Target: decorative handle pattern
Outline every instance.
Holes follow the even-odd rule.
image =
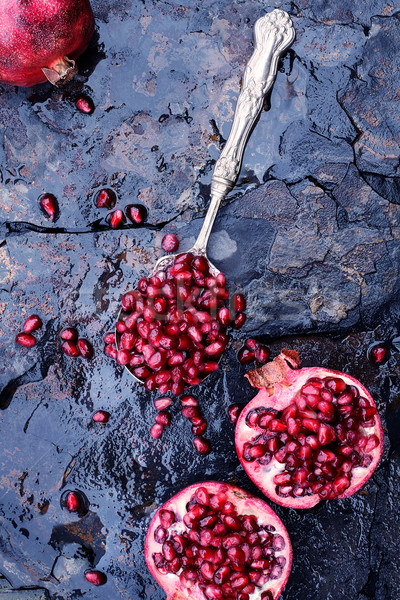
[[[205,253],[208,239],[221,201],[234,186],[240,171],[245,147],[251,131],[261,111],[265,97],[272,86],[276,76],[279,57],[294,42],[295,32],[289,14],[281,9],[276,9],[261,18],[256,22],[254,31],[255,47],[244,72],[242,88],[238,98],[231,130],[227,141],[215,166],[211,184],[211,202],[198,238],[194,247],[197,251]]]

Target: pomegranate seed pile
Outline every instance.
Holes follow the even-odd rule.
[[[374,427],[377,409],[370,405],[369,400],[361,396],[356,386],[348,385],[340,377],[328,377],[323,379],[317,378],[310,379],[303,387],[293,403],[280,412],[270,408],[260,407],[249,412],[246,418],[247,426],[265,430],[243,446],[243,459],[249,462],[257,461],[262,465],[268,465],[273,457],[284,466],[284,470],[276,474],[273,479],[277,494],[282,497],[292,497],[297,498],[308,495],[317,494],[323,499],[332,499],[344,493],[350,485],[352,469],[356,467],[368,467],[373,460],[369,453],[379,445],[379,438],[374,434],[366,435],[363,428]]]
[[[246,340],[245,344],[239,351],[237,355],[238,361],[242,364],[246,364],[255,360],[260,364],[263,364],[267,362],[270,356],[270,349],[256,341],[254,338],[250,338]]]
[[[266,524],[260,525],[256,516],[252,514],[238,514],[233,503],[228,501],[225,493],[211,494],[203,487],[199,487],[186,506],[186,512],[183,516],[183,522],[178,522],[174,511],[165,509],[160,511],[160,524],[154,531],[154,541],[160,545],[160,551],[152,553],[152,559],[159,572],[176,574],[184,586],[189,588],[196,583],[203,592],[205,598],[209,600],[249,600],[251,594],[271,580],[278,580],[281,576],[287,559],[281,553],[285,548],[285,539],[279,534],[274,532],[276,527]],[[258,597],[264,600],[273,600],[273,592],[265,591]]]
[[[206,258],[188,253],[178,255],[171,266],[148,278],[143,277],[138,283],[138,289],[126,293],[122,298],[122,316],[116,325],[118,352],[110,336],[104,352],[109,356],[115,357],[118,363],[128,367],[132,374],[144,382],[145,388],[150,391],[158,389],[162,395],[170,391],[177,396],[182,394],[187,387],[199,384],[206,375],[218,369],[218,361],[228,342],[227,327],[241,328],[245,321],[245,301],[242,294],[234,294],[233,299],[233,313],[226,304],[229,296],[224,275],[220,273],[215,277],[211,275],[209,264]]]
[[[78,331],[72,327],[68,327],[61,332],[60,336],[63,341],[61,345],[61,349],[63,353],[67,356],[71,358],[75,358],[79,356],[86,359],[91,359],[94,353],[92,344],[86,339],[78,337]]]

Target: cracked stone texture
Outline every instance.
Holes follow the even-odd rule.
[[[242,340],[249,332],[270,344],[274,355],[283,345],[299,349],[305,365],[319,364],[347,371],[363,381],[375,398],[385,426],[386,446],[383,462],[365,488],[350,500],[323,504],[304,512],[274,507],[289,529],[294,549],[294,566],[282,600],[399,600],[398,544],[400,417],[399,261],[400,189],[399,60],[400,2],[302,0],[295,3],[228,0],[178,3],[97,0],[92,3],[98,25],[91,46],[79,62],[80,74],[66,89],[0,87],[0,349],[0,569],[16,592],[0,584],[0,598],[25,598],[28,587],[31,600],[47,595],[54,600],[109,598],[161,600],[165,595],[148,573],[143,558],[143,540],[153,511],[181,487],[208,478],[230,481],[258,494],[238,463],[226,410],[230,403],[248,401],[253,395],[235,358]],[[249,142],[238,184],[220,210],[209,244],[210,258],[227,274],[231,290],[243,289],[248,301],[246,332],[237,334],[218,371],[197,389],[214,451],[206,458],[194,454],[189,429],[174,406],[174,423],[158,443],[148,438],[154,416],[152,397],[102,354],[102,336],[113,327],[121,294],[149,270],[160,253],[160,240],[166,231],[178,234],[183,250],[194,242],[207,206],[213,165],[228,135],[243,68],[252,51],[252,28],[257,17],[276,6],[290,11],[297,33],[296,41],[281,62],[274,88]],[[104,184],[115,190],[120,208],[138,200],[150,209],[147,225],[112,231],[91,198]],[[90,361],[68,359],[60,353],[58,333],[68,323],[93,342],[96,356]],[[32,350],[15,347],[14,338],[26,316],[38,312],[45,323]],[[72,488],[84,492],[91,505],[82,520],[60,508],[61,495]],[[51,224],[38,209],[37,197],[46,190],[57,195],[61,215]],[[389,362],[379,368],[368,363],[367,348],[376,340],[386,341],[391,351]],[[83,577],[84,570],[93,566],[107,572],[108,583],[93,589]],[[73,100],[83,91],[92,97],[97,108],[91,117],[77,112]],[[111,411],[110,423],[100,427],[91,421],[92,411],[101,408]]]

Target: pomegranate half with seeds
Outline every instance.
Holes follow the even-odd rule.
[[[246,472],[263,493],[276,503],[293,508],[310,508],[322,500],[342,499],[351,496],[369,479],[379,462],[383,451],[383,433],[378,411],[370,394],[360,382],[346,374],[321,367],[297,369],[300,359],[295,351],[283,350],[279,356],[259,369],[249,372],[247,377],[252,385],[260,390],[256,397],[244,408],[237,422],[235,439],[238,456]]]
[[[145,541],[145,556],[148,567],[154,577],[167,593],[167,600],[257,600],[277,600],[287,581],[291,569],[292,555],[291,543],[286,529],[276,514],[266,503],[237,487],[217,482],[206,482],[189,486],[167,501],[156,513],[150,524]]]
[[[87,48],[94,29],[94,18],[89,0],[0,0],[0,82],[20,86],[31,86],[48,80],[55,85],[64,83],[73,77],[77,71],[74,60]]]

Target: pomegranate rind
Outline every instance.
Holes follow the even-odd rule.
[[[88,46],[94,30],[94,17],[89,0],[33,0],[23,3],[18,0],[0,0],[0,82],[12,85],[27,87],[50,80],[55,85],[66,82],[75,73],[74,60],[81,55]]]
[[[292,567],[292,548],[288,532],[277,514],[262,500],[252,495],[241,488],[228,484],[212,481],[208,481],[191,485],[179,492],[160,507],[155,514],[149,526],[145,541],[145,557],[146,563],[151,573],[167,594],[167,600],[206,600],[204,593],[196,584],[189,589],[183,586],[180,582],[179,576],[171,573],[161,574],[156,567],[152,557],[153,553],[160,552],[160,545],[154,539],[154,532],[160,524],[160,510],[171,510],[175,513],[176,519],[174,526],[176,533],[188,530],[181,519],[186,512],[186,505],[198,488],[203,487],[211,494],[217,494],[223,492],[227,493],[227,500],[233,502],[239,514],[256,514],[259,521],[274,526],[277,533],[282,536],[285,542],[284,554],[286,561],[280,579],[268,581],[263,587],[258,588],[252,595],[252,599],[256,600],[261,597],[261,593],[265,591],[271,591],[275,600],[279,597],[287,582]]]
[[[299,498],[288,497],[284,498],[278,495],[275,490],[275,485],[272,480],[275,475],[284,471],[286,467],[273,458],[268,465],[260,465],[257,461],[248,462],[243,459],[243,446],[258,434],[264,431],[260,428],[250,428],[246,423],[246,416],[252,410],[259,407],[266,407],[281,411],[293,402],[296,395],[307,381],[313,378],[338,377],[344,380],[347,385],[353,385],[357,387],[362,395],[368,399],[372,407],[376,408],[375,402],[366,388],[356,379],[348,374],[320,367],[313,367],[296,370],[288,368],[287,376],[267,389],[261,388],[258,394],[247,405],[243,410],[236,424],[235,437],[236,450],[240,461],[248,476],[266,496],[279,505],[291,508],[311,508],[320,502],[321,498],[316,494]],[[344,499],[356,493],[369,479],[380,461],[384,446],[384,435],[378,412],[375,416],[375,426],[364,429],[366,435],[375,434],[379,440],[378,446],[368,453],[372,458],[371,464],[367,467],[353,467],[350,487],[342,494],[334,499]],[[256,380],[254,387],[258,387],[260,380]],[[248,377],[251,384],[255,380]]]

